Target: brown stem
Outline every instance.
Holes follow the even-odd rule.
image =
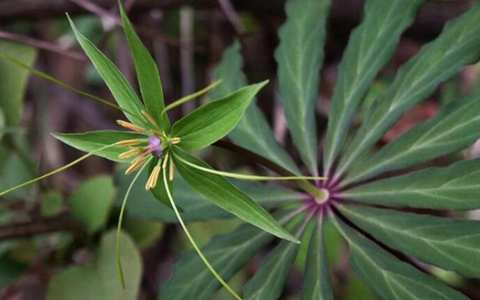
[[[8,240],[10,239],[25,238],[42,234],[67,231],[78,233],[82,231],[82,227],[80,223],[75,220],[68,214],[61,214],[57,216],[24,222],[17,222],[0,226],[0,241]]]
[[[57,53],[82,62],[86,61],[86,57],[82,54],[74,51],[70,51],[65,49],[58,45],[45,41],[34,39],[29,37],[14,33],[3,31],[0,30],[0,39],[3,39],[23,44],[31,46],[38,49],[41,49]]]

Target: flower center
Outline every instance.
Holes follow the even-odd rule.
[[[163,151],[161,139],[158,137],[154,135],[148,138],[148,151],[154,155],[158,157],[161,157]]]

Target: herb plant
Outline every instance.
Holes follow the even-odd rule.
[[[391,83],[370,102],[364,101],[376,76],[392,56],[401,35],[412,22],[423,0],[366,0],[363,20],[352,34],[340,64],[324,141],[317,141],[316,108],[330,0],[288,0],[286,4],[287,19],[279,33],[279,45],[275,53],[278,69],[278,88],[292,140],[309,175],[304,176],[292,157],[278,144],[261,110],[255,105],[254,97],[267,82],[249,85],[243,72],[239,41],[234,43],[225,53],[214,74],[217,81],[204,89],[165,106],[161,82],[155,62],[135,32],[120,4],[123,27],[135,66],[141,97],[134,90],[113,63],[71,24],[77,40],[105,82],[127,119],[116,122],[128,131],[101,131],[54,135],[62,142],[88,153],[68,165],[3,192],[0,196],[64,170],[93,155],[121,163],[129,163],[126,174],[137,172],[126,188],[118,224],[120,228],[127,201],[138,178],[145,177],[145,188],[166,206],[165,221],[172,221],[171,209],[197,252],[183,255],[176,264],[171,278],[162,286],[159,300],[211,299],[222,285],[237,299],[243,299],[227,283],[248,261],[277,237],[282,238],[242,290],[244,299],[280,299],[288,274],[299,252],[306,251],[303,299],[334,299],[324,236],[332,225],[349,246],[351,267],[382,299],[468,299],[464,295],[428,273],[427,263],[469,277],[480,276],[480,227],[477,221],[458,218],[444,212],[476,209],[480,207],[478,188],[478,160],[463,160],[441,167],[433,167],[427,163],[436,158],[460,151],[473,144],[480,136],[480,95],[459,99],[446,106],[437,116],[417,125],[394,141],[380,148],[376,144],[401,116],[434,92],[439,84],[451,77],[468,64],[476,62],[480,54],[480,4],[474,4],[467,12],[447,24],[440,35],[400,68]],[[279,176],[248,175],[215,170],[191,153],[216,143],[227,135],[237,149],[256,157]],[[186,221],[204,220],[236,216],[247,223],[229,233],[213,238],[202,250],[198,247],[182,218],[182,213]],[[229,181],[226,177],[238,180],[289,180],[287,188],[266,187],[277,201],[263,202],[258,191],[251,191],[252,185]],[[167,112],[206,93],[210,101],[171,125]],[[189,206],[189,200],[176,202],[177,182],[185,183],[202,196],[203,208]],[[364,111],[361,127],[353,128],[355,115],[360,110]],[[118,229],[116,243],[118,258],[121,236]],[[260,204],[269,204],[274,217]],[[122,277],[121,260],[117,260]],[[20,66],[21,62],[6,58]]]

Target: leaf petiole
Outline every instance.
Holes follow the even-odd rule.
[[[311,176],[267,176],[251,175],[235,173],[215,170],[210,168],[203,167],[188,161],[184,159],[177,155],[175,158],[186,164],[193,168],[209,173],[232,178],[243,180],[248,180],[263,181],[270,180],[287,181],[310,180],[325,180],[327,177]]]
[[[72,167],[77,164],[93,155],[97,154],[98,152],[102,151],[111,147],[117,146],[117,142],[113,144],[107,145],[90,152],[69,163],[65,165],[40,176],[27,181],[20,184],[7,189],[1,192],[0,193],[0,197],[5,195],[11,192],[39,181],[46,178],[54,175],[64,171]]]

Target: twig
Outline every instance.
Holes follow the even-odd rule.
[[[193,51],[194,37],[193,31],[194,25],[194,12],[192,8],[187,6],[181,8],[180,13],[180,35],[182,47],[180,51],[181,80],[182,96],[190,94],[195,90],[194,67],[194,55]],[[184,114],[190,111],[194,108],[194,103],[187,103],[183,109]]]
[[[25,222],[17,222],[0,226],[0,241],[8,240],[11,239],[24,238],[48,233],[66,231],[81,232],[82,228],[81,224],[72,218],[67,214],[61,214],[57,216]]]
[[[220,6],[222,10],[226,17],[233,26],[238,35],[244,35],[246,32],[245,26],[243,24],[240,18],[230,0],[218,0]]]
[[[118,23],[119,25],[119,20],[115,13],[111,13],[110,11],[104,9],[100,6],[90,1],[86,0],[69,0],[72,2],[83,8],[88,11],[100,17],[105,30],[109,31],[113,29]]]
[[[29,37],[14,33],[3,31],[0,30],[0,39],[3,39],[23,44],[31,46],[35,48],[41,49],[57,53],[70,58],[84,62],[86,58],[83,54],[76,52],[67,50],[60,46],[52,43],[40,40],[34,39]]]

